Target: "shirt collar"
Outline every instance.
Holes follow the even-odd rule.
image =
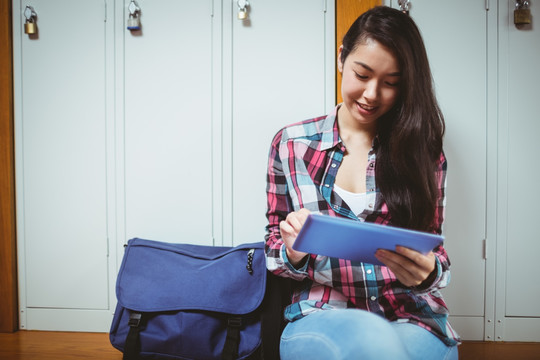
[[[332,148],[342,143],[342,141],[339,135],[339,132],[337,120],[337,114],[339,107],[340,109],[341,104],[338,104],[326,117],[321,124],[320,132],[321,136],[321,140],[319,146],[319,150],[324,151]]]
[[[338,145],[342,144],[342,140],[339,134],[339,130],[337,120],[337,113],[339,109],[343,103],[339,103],[327,116],[322,123],[320,132],[321,134],[321,141],[319,146],[319,150],[324,151],[332,148]],[[378,147],[379,143],[379,135],[377,134],[373,140],[372,145],[372,151]]]

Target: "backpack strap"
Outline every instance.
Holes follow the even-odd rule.
[[[141,330],[142,314],[143,313],[133,312],[130,314],[129,325],[129,331],[126,340],[124,350],[123,360],[135,360],[140,359],[140,339],[139,335]]]
[[[228,318],[227,325],[227,331],[226,338],[224,346],[222,353],[222,360],[236,360],[238,357],[238,352],[240,340],[240,329],[242,325],[242,318],[238,316],[232,316]]]

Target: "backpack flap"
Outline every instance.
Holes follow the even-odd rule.
[[[168,243],[139,239],[132,239],[128,243],[117,280],[116,294],[119,304],[128,309],[143,312],[157,312],[183,310],[201,310],[232,314],[247,314],[256,310],[263,300],[266,286],[266,270],[264,248],[264,243],[245,244],[232,248]]]

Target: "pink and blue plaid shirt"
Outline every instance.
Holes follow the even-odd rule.
[[[413,288],[402,285],[387,267],[311,254],[303,267],[298,270],[289,263],[278,225],[290,212],[305,208],[311,211],[327,215],[383,224],[388,224],[391,220],[386,204],[376,186],[375,172],[376,156],[372,148],[369,154],[366,176],[367,202],[364,211],[357,215],[353,213],[345,202],[333,190],[334,181],[345,152],[345,147],[339,136],[336,117],[339,104],[330,115],[312,119],[288,126],[278,132],[273,141],[270,149],[267,180],[268,220],[266,240],[267,268],[275,274],[296,280],[292,303],[285,311],[285,318],[291,322],[315,311],[339,308],[357,308],[376,313],[391,321],[414,323],[425,328],[440,338],[448,345],[453,345],[461,341],[448,322],[448,309],[438,289],[446,287],[450,279],[448,255],[442,246],[435,249],[437,276],[431,284]],[[432,232],[440,234],[443,221],[445,202],[446,160],[442,153],[437,174],[439,186],[439,197]]]

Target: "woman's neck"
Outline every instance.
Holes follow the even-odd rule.
[[[358,146],[370,148],[376,135],[376,124],[363,124],[355,121],[345,109],[343,105],[338,111],[337,122],[338,122],[339,134],[346,146],[358,147]]]

